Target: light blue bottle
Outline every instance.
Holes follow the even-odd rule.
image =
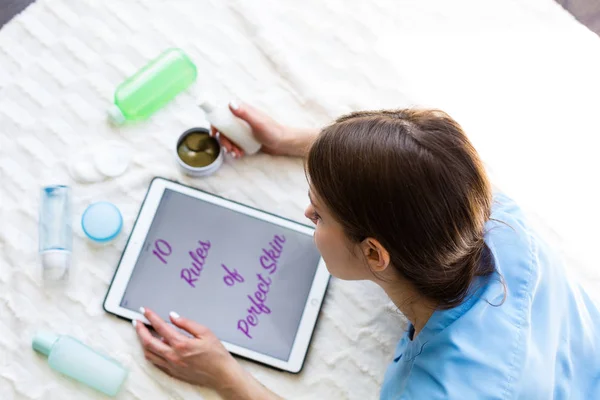
[[[98,353],[79,341],[69,336],[61,336],[48,332],[37,332],[33,340],[32,345],[33,349],[44,355],[48,356],[48,364],[55,370],[110,396],[115,396],[118,392],[127,376],[127,370],[114,360]]]
[[[70,190],[69,186],[59,185],[44,187],[41,192],[41,199],[39,221],[39,249],[43,271],[43,276],[46,281],[59,281],[67,278],[71,260],[72,242],[71,211]]]

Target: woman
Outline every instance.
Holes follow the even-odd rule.
[[[333,276],[346,280],[368,279],[380,285],[411,324],[399,343],[385,376],[380,398],[385,399],[501,398],[505,399],[600,398],[600,312],[578,285],[568,280],[558,258],[528,226],[527,220],[514,202],[500,194],[494,196],[479,156],[458,124],[444,112],[433,110],[408,110],[361,112],[344,116],[320,132],[286,128],[249,106],[230,105],[233,113],[248,122],[267,153],[306,157],[311,201],[305,215],[316,224],[315,242]],[[207,328],[172,313],[170,322],[191,334],[193,338],[182,335],[148,309],[144,314],[164,340],[155,339],[143,324],[135,324],[147,358],[165,372],[182,380],[216,389],[225,399],[264,399],[279,398],[248,375]],[[224,146],[236,157],[242,156],[240,151],[223,137]]]

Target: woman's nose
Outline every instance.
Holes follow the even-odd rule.
[[[305,217],[311,220],[312,220],[313,210],[312,206],[310,203],[306,208],[304,213]]]

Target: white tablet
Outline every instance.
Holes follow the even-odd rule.
[[[120,317],[148,322],[138,311],[141,306],[149,307],[169,322],[168,314],[171,310],[209,327],[231,353],[293,373],[301,371],[330,276],[314,244],[312,228],[169,180],[155,177],[150,186],[104,302],[105,310]]]

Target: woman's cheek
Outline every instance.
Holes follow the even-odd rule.
[[[327,264],[329,258],[328,256],[331,251],[331,246],[327,242],[327,232],[322,227],[318,226],[315,230],[314,237],[314,241],[317,248],[319,252]]]
[[[321,236],[320,231],[318,225],[315,229],[313,236],[313,238],[317,248],[322,255],[322,253],[320,244],[321,242]]]

